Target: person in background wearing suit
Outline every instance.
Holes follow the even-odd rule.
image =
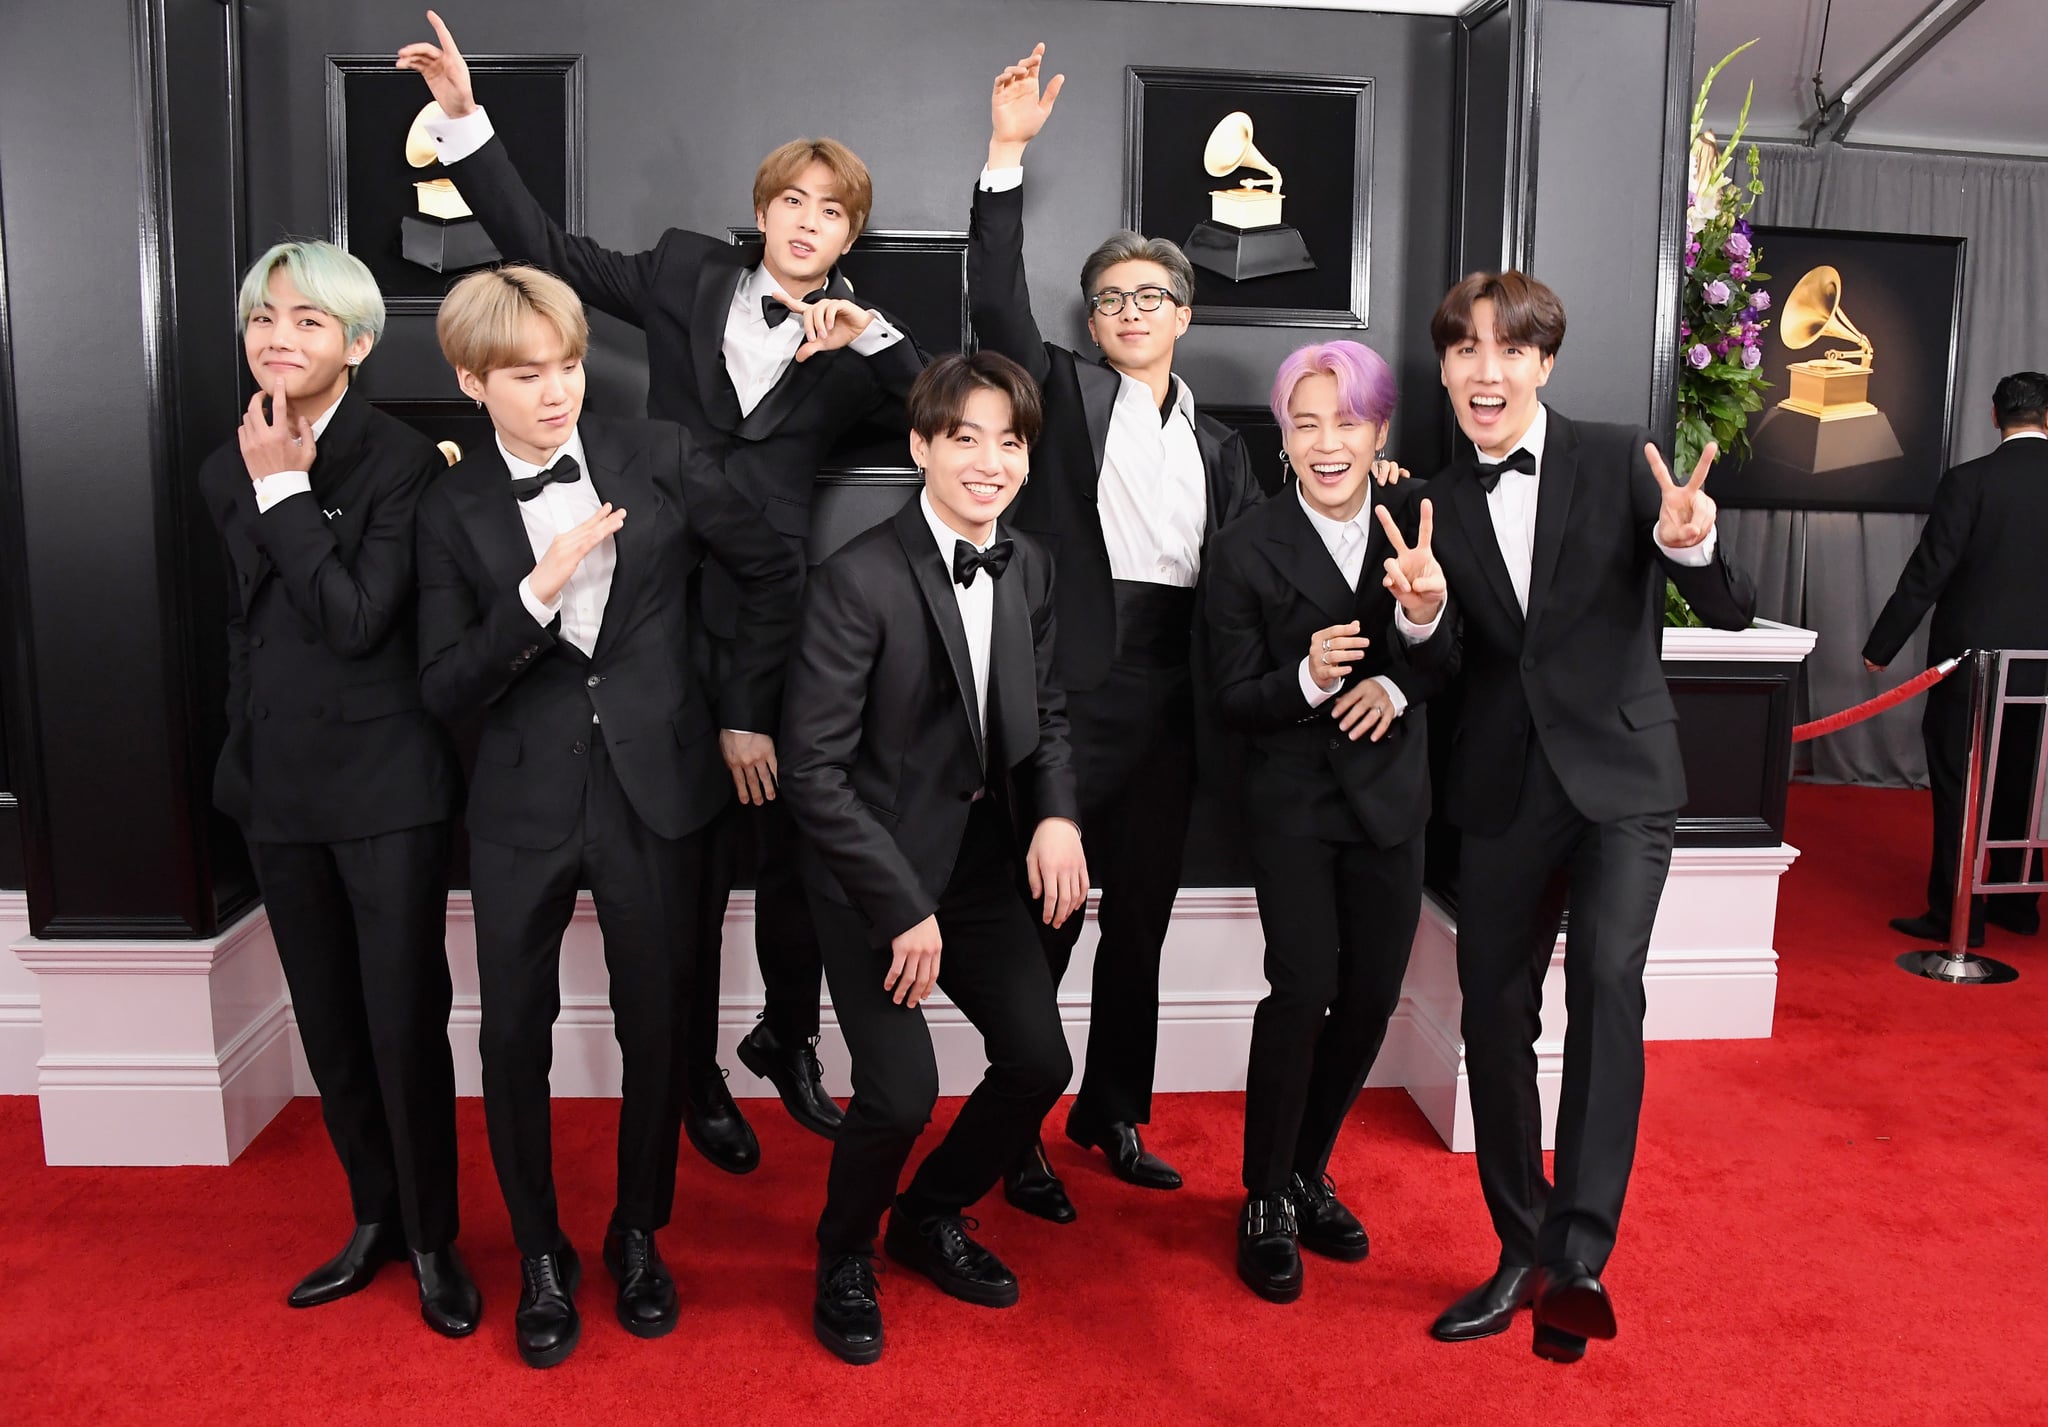
[[[329,1134],[348,1178],[356,1227],[345,1249],[291,1290],[292,1307],[321,1305],[367,1287],[384,1263],[410,1256],[427,1325],[452,1338],[474,1332],[482,1302],[454,1244],[458,1228],[455,1090],[447,1028],[452,991],[444,940],[451,829],[462,781],[452,746],[420,701],[415,633],[414,514],[422,492],[445,463],[432,443],[352,392],[351,377],[382,334],[386,310],[372,275],[358,259],[325,242],[275,245],[247,272],[238,299],[247,361],[258,386],[236,439],[211,454],[199,471],[200,492],[228,551],[229,734],[217,768],[214,801],[243,828]]]
[[[448,117],[429,126],[448,172],[507,260],[532,263],[564,278],[586,304],[645,330],[651,417],[680,422],[803,558],[816,475],[833,444],[870,418],[901,426],[900,402],[926,358],[886,317],[856,301],[837,264],[867,222],[873,197],[868,171],[856,155],[833,139],[796,139],[767,155],[754,178],[753,210],[765,240],[760,253],[699,233],[670,229],[647,251],[628,255],[562,230],[524,185],[473,92],[466,63],[440,16],[427,12],[439,42],[408,45],[398,53],[397,66],[420,71]],[[731,1097],[717,1062],[721,935],[741,838],[752,844],[756,869],[755,938],[767,1005],[760,1023],[738,1046],[743,1065],[771,1082],[797,1122],[829,1139],[842,1113],[824,1089],[817,1056],[822,965],[797,873],[793,828],[776,798],[778,767],[772,727],[727,729],[720,742],[739,801],[710,839],[693,1019],[685,1037],[690,1067],[685,1123],[692,1144],[718,1167],[741,1174],[759,1164],[759,1143]],[[714,560],[704,569],[699,659],[716,686],[738,660],[731,573]]]
[[[968,255],[969,313],[979,343],[1022,364],[1043,390],[1045,432],[1033,453],[1034,479],[1017,498],[1013,523],[1048,547],[1061,566],[1055,678],[1065,692],[1084,827],[1100,892],[1087,1062],[1065,1129],[1076,1144],[1103,1149],[1116,1176],[1145,1188],[1176,1189],[1181,1175],[1143,1146],[1139,1127],[1149,1122],[1157,1043],[1161,954],[1177,890],[1195,782],[1195,591],[1209,537],[1255,502],[1259,495],[1242,438],[1196,409],[1189,387],[1172,371],[1175,348],[1192,317],[1193,268],[1173,243],[1120,232],[1094,250],[1080,274],[1090,333],[1106,363],[1045,341],[1033,316],[1023,262],[1023,153],[1053,109],[1065,76],[1040,86],[1043,45],[995,80],[988,161],[974,192]],[[1055,1222],[1070,1222],[1076,1211],[1036,1139],[1005,1176],[1011,1203]],[[1056,986],[1066,974],[1086,913],[1042,931]]]
[[[689,994],[703,841],[728,794],[717,729],[776,726],[783,659],[802,580],[798,560],[754,507],[674,423],[606,420],[581,414],[588,325],[572,290],[535,268],[508,266],[460,280],[441,305],[436,335],[464,393],[488,409],[497,438],[442,476],[419,507],[420,684],[427,706],[445,720],[482,722],[468,809],[481,1013],[483,1090],[492,1154],[523,1262],[517,1346],[532,1367],[556,1365],[577,1345],[579,1260],[559,1224],[551,1161],[549,1081],[562,937],[587,886],[603,936],[615,1033],[622,1056],[617,1199],[603,1243],[621,1325],[638,1337],[661,1337],[677,1323],[676,1289],[654,1239],[672,1215],[685,1060],[677,1036]],[[713,555],[739,580],[739,658],[712,700],[682,655],[698,618],[690,599],[689,572]]]
[[[2048,373],[2022,372],[2003,377],[1993,392],[1993,417],[2003,438],[1994,452],[1951,469],[1938,486],[1922,535],[1862,650],[1867,668],[1876,673],[1890,664],[1932,606],[1928,657],[1934,663],[1976,649],[2048,649],[2048,491]],[[1922,725],[1934,812],[1926,913],[1891,919],[1891,927],[1917,940],[1948,942],[1970,736],[1968,678],[1959,673],[1930,689]],[[1999,763],[1991,775],[1991,838],[2024,838],[2039,743],[2039,710],[2016,705],[2007,709]],[[2023,936],[2040,930],[2038,892],[1972,898],[1967,944],[1981,946],[1986,920]],[[1990,877],[1998,881],[2028,881],[2025,853],[2007,850],[1992,853]],[[2020,664],[2012,671],[2015,680],[2039,680],[2039,667]]]
[[[1518,1306],[1534,1304],[1536,1354],[1560,1362],[1578,1361],[1589,1338],[1615,1335],[1613,1307],[1599,1276],[1613,1247],[1634,1154],[1643,1085],[1644,963],[1686,791],[1673,703],[1659,663],[1664,583],[1669,577],[1710,627],[1745,628],[1754,609],[1754,587],[1717,550],[1714,503],[1701,489],[1716,450],[1709,445],[1687,485],[1677,485],[1642,429],[1575,421],[1539,403],[1565,332],[1565,312],[1555,293],[1521,272],[1471,274],[1449,290],[1430,327],[1457,424],[1477,449],[1431,481],[1435,558],[1456,594],[1458,619],[1463,697],[1444,801],[1448,820],[1461,830],[1457,957],[1479,1176],[1502,1251],[1496,1274],[1437,1318],[1433,1334],[1453,1342],[1504,1332]],[[1567,903],[1570,909],[1565,969],[1568,1022],[1555,1142],[1555,1189],[1544,1177],[1536,1057],[1541,989]],[[1434,633],[1396,609],[1396,624],[1411,641]]]
[[[1224,722],[1252,739],[1246,798],[1270,991],[1255,1014],[1247,1080],[1238,1274],[1255,1293],[1277,1303],[1297,1300],[1304,1282],[1299,1247],[1351,1263],[1368,1255],[1368,1233],[1335,1193],[1327,1167],[1340,1128],[1373,1063],[1398,1002],[1421,905],[1424,830],[1430,811],[1427,725],[1418,710],[1451,673],[1454,621],[1438,618],[1447,597],[1441,572],[1430,561],[1432,507],[1411,481],[1372,495],[1372,473],[1396,402],[1393,373],[1376,353],[1353,341],[1300,348],[1281,364],[1271,397],[1295,488],[1255,508],[1212,541],[1204,595],[1213,678]],[[1416,624],[1434,626],[1430,640],[1412,649],[1393,627],[1397,598]]]
[[[1088,887],[1062,697],[1054,678],[1053,563],[1045,550],[998,521],[1025,481],[1042,418],[1037,390],[1021,367],[988,350],[939,358],[910,393],[911,455],[925,476],[924,491],[895,517],[854,538],[813,573],[792,665],[784,725],[785,791],[805,836],[805,871],[837,1016],[851,1053],[854,1092],[834,1147],[819,1241],[814,1333],[846,1362],[875,1362],[884,1345],[872,1260],[877,1222],[888,1211],[887,1252],[961,1300],[997,1308],[1019,1301],[1016,1276],[966,1232],[976,1222],[963,1216],[1028,1145],[1072,1073],[1053,982],[1033,924],[1056,926],[1078,913]],[[921,1005],[936,984],[982,1035],[990,1066],[949,1130],[898,1195],[899,1176],[939,1094],[937,1067]]]

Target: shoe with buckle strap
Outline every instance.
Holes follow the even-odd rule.
[[[1327,1173],[1318,1174],[1312,1179],[1296,1171],[1290,1180],[1289,1195],[1296,1209],[1300,1246],[1325,1257],[1347,1262],[1363,1261],[1369,1255],[1369,1238],[1360,1221],[1336,1196],[1334,1182]]]
[[[1237,1271],[1242,1281],[1256,1294],[1272,1303],[1292,1303],[1300,1297],[1304,1279],[1298,1244],[1298,1224],[1293,1199],[1287,1192],[1248,1195],[1241,1214],[1238,1236]]]

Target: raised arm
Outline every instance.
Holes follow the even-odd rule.
[[[1024,60],[1005,69],[995,82],[991,102],[992,133],[986,169],[1003,186],[994,191],[977,183],[970,222],[968,272],[970,319],[979,344],[1018,361],[1037,381],[1044,382],[1050,367],[1042,336],[1032,314],[1022,252],[1023,243],[1021,166],[1025,148],[1041,129],[1063,87],[1064,75],[1056,76],[1040,90],[1039,74],[1044,48],[1041,43]]]
[[[1894,659],[1926,614],[1941,597],[1960,566],[1981,505],[1982,483],[1976,470],[1962,466],[1950,472],[1937,486],[1927,521],[1891,595],[1874,624],[1862,652],[1867,665],[1881,670]]]

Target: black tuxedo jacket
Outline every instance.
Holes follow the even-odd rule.
[[[1031,453],[1031,478],[1009,512],[1008,523],[1042,543],[1059,563],[1058,610],[1062,634],[1054,668],[1063,690],[1092,690],[1106,677],[1115,651],[1116,621],[1108,554],[1096,501],[1111,417],[1122,377],[1105,363],[1044,341],[1032,314],[1022,255],[1023,189],[986,193],[976,186],[967,252],[970,317],[979,344],[1019,362],[1040,385],[1044,401],[1044,431]],[[1207,533],[1210,537],[1261,498],[1242,437],[1214,419],[1198,413],[1195,428],[1207,478]]]
[[[999,526],[998,538],[1016,538],[1014,559],[995,585],[986,740],[976,706],[969,653],[950,573],[916,499],[895,516],[856,537],[812,573],[791,665],[781,746],[781,790],[805,835],[804,878],[818,895],[853,908],[870,922],[879,945],[933,914],[953,870],[975,792],[997,787],[1025,834],[1046,816],[1079,819],[1063,694],[1052,677],[1055,622],[1052,561],[1029,539]]]
[[[1663,586],[1668,575],[1708,626],[1746,628],[1754,612],[1754,587],[1720,550],[1710,565],[1688,568],[1663,557],[1652,539],[1662,492],[1642,452],[1649,438],[1641,428],[1573,421],[1552,409],[1540,472],[1528,614],[1517,603],[1472,459],[1461,457],[1430,484],[1435,518],[1434,548],[1459,608],[1464,701],[1452,747],[1445,814],[1464,830],[1487,835],[1503,830],[1514,816],[1529,739],[1537,739],[1574,807],[1593,822],[1677,810],[1687,799],[1673,703],[1661,669]]]
[[[451,818],[460,794],[460,772],[449,739],[423,707],[418,682],[415,610],[414,523],[418,500],[444,462],[432,442],[349,391],[317,443],[309,494],[291,496],[261,514],[237,441],[210,454],[198,473],[202,496],[226,547],[229,564],[229,734],[216,768],[214,800],[256,842],[328,842],[358,839]]]
[[[1359,827],[1376,846],[1392,847],[1421,833],[1431,811],[1425,704],[1455,671],[1455,610],[1448,607],[1430,641],[1410,647],[1394,626],[1395,601],[1380,580],[1392,547],[1374,517],[1356,592],[1351,589],[1290,488],[1220,532],[1209,548],[1204,595],[1212,676],[1223,721],[1252,740],[1245,785],[1247,809],[1256,825],[1296,836],[1354,838]],[[1315,631],[1354,619],[1371,642],[1343,687],[1383,674],[1402,690],[1409,706],[1379,741],[1349,739],[1330,716],[1333,701],[1312,709],[1302,694],[1298,669]],[[1372,491],[1372,500],[1387,508],[1412,541],[1427,483],[1411,480]]]
[[[2011,438],[1987,456],[1953,467],[1940,482],[1919,541],[1864,647],[1864,657],[1877,664],[1890,665],[1931,606],[1934,610],[1928,652],[1935,663],[1971,649],[2048,649],[2048,456],[2048,439]]]
[[[678,839],[710,821],[732,793],[716,740],[719,727],[762,729],[775,727],[783,660],[800,590],[801,565],[757,511],[672,422],[609,420],[584,414],[579,424],[590,479],[601,499],[626,508],[629,516],[614,540],[617,560],[598,640],[590,657],[558,638],[559,621],[538,625],[517,591],[537,563],[496,441],[483,446],[437,481],[419,511],[420,683],[428,707],[449,722],[481,715],[481,733],[468,810],[471,834],[519,847],[551,849],[570,834],[582,810],[588,740],[601,737],[634,809],[656,835]],[[687,576],[707,554],[716,555],[739,580],[739,640],[730,679],[709,699],[687,657],[692,618]]]

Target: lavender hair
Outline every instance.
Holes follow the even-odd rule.
[[[1270,403],[1276,421],[1284,431],[1290,425],[1289,404],[1296,388],[1307,375],[1328,374],[1336,380],[1340,411],[1354,419],[1380,424],[1391,419],[1397,396],[1395,377],[1387,363],[1369,347],[1353,341],[1338,340],[1300,347],[1281,362],[1273,384]]]

